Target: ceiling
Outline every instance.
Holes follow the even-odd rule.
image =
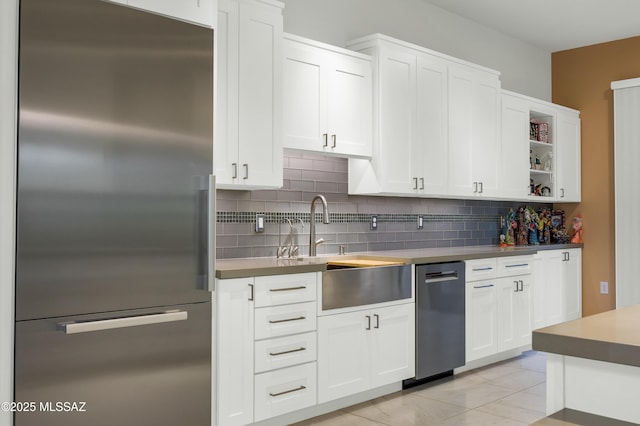
[[[459,15],[539,47],[549,52],[553,52],[636,36],[640,34],[640,1],[636,0],[537,0],[533,2],[526,2],[522,0],[424,0],[430,3],[455,14]]]

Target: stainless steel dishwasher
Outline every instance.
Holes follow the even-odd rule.
[[[454,262],[420,265],[416,265],[415,275],[416,283],[416,378],[404,382],[405,388],[424,379],[441,377],[452,374],[452,369],[465,365],[465,270],[463,262]]]

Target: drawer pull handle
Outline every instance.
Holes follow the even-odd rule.
[[[493,267],[486,267],[482,268],[475,268],[471,269],[475,272],[478,271],[484,271],[493,270]]]
[[[307,318],[305,316],[301,316],[299,317],[286,319],[278,320],[269,320],[269,323],[275,324],[276,323],[281,323],[285,322],[303,320]]]
[[[530,265],[528,263],[524,263],[522,264],[514,264],[506,265],[504,266],[508,268],[517,267],[526,267]]]
[[[303,351],[307,350],[306,349],[305,347],[299,347],[301,348],[286,351],[278,352],[270,352],[269,355],[272,356],[277,356],[292,353]]]
[[[270,289],[270,292],[275,292],[290,291],[306,289],[306,286],[298,286],[298,287],[280,288],[274,289]]]
[[[276,393],[270,393],[268,394],[272,397],[274,397],[290,393],[303,390],[307,388],[301,384],[298,388],[292,389],[289,390]]]
[[[62,330],[67,334],[71,334],[91,332],[105,330],[131,327],[187,320],[189,314],[185,311],[172,310],[161,313],[137,316],[105,319],[93,321],[81,322],[73,322],[59,323],[58,328]]]
[[[475,289],[479,289],[484,288],[494,287],[494,285],[492,284],[488,284],[490,285],[474,286]]]

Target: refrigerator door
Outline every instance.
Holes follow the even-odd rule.
[[[199,303],[187,305],[119,312],[116,318],[94,315],[17,322],[16,329],[15,401],[34,402],[34,409],[15,413],[15,426],[114,426],[171,425],[211,426],[211,408],[211,303]]]
[[[202,27],[97,0],[21,0],[20,45],[16,320],[20,320],[206,301],[210,296],[206,291],[208,252],[208,200],[211,196],[207,183],[212,172],[213,125],[213,31]]]

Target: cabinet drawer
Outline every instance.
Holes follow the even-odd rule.
[[[255,307],[262,307],[312,301],[316,299],[316,293],[317,273],[309,273],[255,277]]]
[[[483,259],[469,260],[465,261],[465,280],[468,282],[496,278],[497,276],[497,258],[489,258]]]
[[[507,277],[511,276],[531,274],[533,266],[533,256],[511,256],[513,257],[498,258],[498,277]]]
[[[303,408],[315,405],[317,396],[316,362],[310,363],[255,375],[255,411],[254,416],[256,422]]]
[[[286,335],[312,331],[316,329],[316,302],[305,302],[307,303],[260,308],[255,309],[255,339],[257,340]]]
[[[255,373],[261,373],[267,371],[309,362],[316,360],[316,331],[302,334],[259,341],[255,343]]]

